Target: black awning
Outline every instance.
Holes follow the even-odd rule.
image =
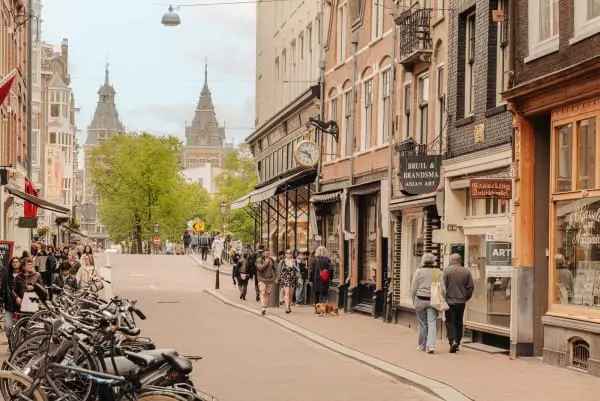
[[[33,195],[28,194],[20,190],[15,187],[10,185],[6,185],[5,188],[9,193],[20,198],[29,202],[41,208],[63,214],[67,215],[70,214],[70,209],[60,205],[50,202],[46,200]]]
[[[67,225],[61,227],[65,228],[68,231],[75,234],[80,236],[84,238],[89,238],[89,236]]]

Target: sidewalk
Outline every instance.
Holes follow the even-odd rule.
[[[289,316],[280,308],[269,309],[268,315],[289,323],[351,349],[415,373],[423,378],[447,384],[474,400],[481,401],[566,401],[597,401],[600,388],[600,379],[586,374],[563,368],[554,367],[543,363],[540,358],[522,358],[513,361],[506,355],[490,354],[465,348],[456,354],[449,354],[447,345],[440,340],[437,354],[428,355],[416,350],[416,331],[404,326],[385,323],[367,316],[341,313],[339,317],[316,317],[311,306],[297,306]],[[255,301],[254,286],[249,284],[247,302],[240,301],[237,289],[230,283],[230,266],[221,266],[221,288],[217,293],[234,305],[248,307],[258,312],[260,306]],[[202,264],[197,257],[197,264],[206,269],[214,271],[211,259]]]

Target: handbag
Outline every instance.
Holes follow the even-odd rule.
[[[39,307],[38,298],[35,292],[25,292],[21,302],[20,311],[26,313],[35,313],[39,311]]]
[[[430,303],[432,307],[441,312],[443,312],[449,309],[449,307],[443,295],[442,289],[441,284],[442,286],[441,279],[441,274],[438,272],[434,272],[433,275],[430,291],[431,292],[430,299]]]

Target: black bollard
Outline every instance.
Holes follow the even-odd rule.
[[[217,266],[216,271],[215,288],[217,290],[219,290],[220,286],[220,271],[219,266]]]

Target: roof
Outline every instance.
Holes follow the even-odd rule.
[[[125,131],[124,127],[120,121],[118,112],[116,108],[115,99],[116,91],[110,83],[108,65],[107,66],[105,72],[105,83],[99,88],[98,93],[99,97],[97,105],[92,121],[88,127],[88,134],[86,142],[86,145],[98,144],[97,131],[104,131],[116,133]]]

